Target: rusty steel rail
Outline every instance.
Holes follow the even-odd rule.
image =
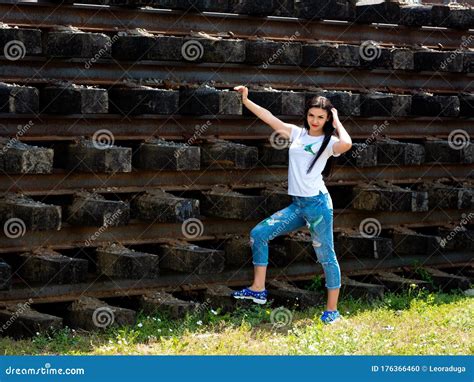
[[[171,83],[203,84],[212,81],[226,84],[226,88],[242,84],[269,84],[276,89],[288,89],[299,90],[318,87],[330,90],[347,90],[358,91],[368,89],[401,93],[422,89],[429,92],[440,92],[452,94],[474,90],[474,74],[460,73],[449,73],[430,71],[413,72],[382,69],[370,70],[355,68],[303,68],[298,66],[280,65],[271,65],[266,69],[250,65],[213,63],[191,64],[183,62],[142,61],[138,62],[117,62],[109,59],[94,63],[90,69],[85,69],[86,59],[55,60],[28,57],[24,59],[20,63],[7,60],[0,61],[0,81],[14,82],[29,85],[50,83],[52,79],[61,80],[87,85],[111,85],[118,84],[125,80],[143,80],[158,79]]]
[[[165,290],[169,292],[188,290],[202,290],[212,285],[223,284],[229,286],[241,286],[253,280],[253,269],[244,269],[227,271],[219,274],[205,275],[184,274],[160,275],[157,279],[137,280],[92,281],[78,284],[37,286],[33,287],[14,287],[8,291],[0,292],[0,305],[7,304],[20,303],[32,298],[34,304],[40,303],[63,302],[72,301],[84,295],[99,298],[104,298],[122,296],[137,296],[156,290]],[[467,252],[450,252],[448,253],[440,253],[434,256],[418,255],[388,258],[383,261],[371,259],[341,259],[340,264],[342,273],[349,276],[353,274],[366,274],[384,271],[395,271],[402,267],[411,268],[422,264],[426,266],[450,266],[454,263],[460,266],[472,262],[472,254]],[[272,279],[280,279],[286,281],[309,280],[315,276],[323,273],[321,267],[317,264],[309,264],[295,263],[285,268],[277,268],[269,267],[267,278]]]
[[[125,245],[164,243],[171,239],[181,238],[186,239],[182,234],[182,224],[160,223],[149,223],[141,221],[132,221],[131,224],[117,227],[109,227],[98,235],[97,239],[91,241],[91,238],[96,238],[99,227],[83,226],[79,227],[65,226],[57,231],[27,231],[24,236],[17,238],[0,237],[0,253],[7,253],[23,251],[30,251],[37,248],[46,247],[53,249],[63,249],[85,247],[88,241],[91,247],[105,245],[112,242],[119,242]],[[426,227],[444,225],[449,222],[458,223],[463,217],[463,210],[433,210],[425,212],[395,212],[344,210],[334,209],[334,228],[336,232],[345,229],[352,229],[358,227],[361,221],[366,218],[376,218],[384,228],[394,228],[404,225],[408,227]],[[192,239],[192,241],[213,240],[226,238],[230,235],[247,235],[258,221],[246,221],[230,219],[208,218],[202,218],[204,230],[201,236]]]
[[[78,5],[36,4],[29,3],[11,4],[0,4],[1,22],[24,27],[49,28],[60,25],[71,25],[89,31],[105,31],[114,32],[134,28],[142,28],[154,33],[162,33],[178,35],[185,35],[192,31],[203,31],[210,34],[232,31],[237,38],[249,38],[257,35],[275,39],[285,39],[298,33],[294,41],[324,40],[358,44],[368,39],[401,46],[418,44],[437,48],[440,41],[446,49],[457,49],[466,37],[474,32],[432,27],[414,28],[405,26],[377,24],[367,25],[341,21],[314,21],[292,18],[268,17],[254,17],[234,14],[196,13],[145,8],[133,10],[133,17],[130,16],[131,9],[118,7]]]
[[[199,138],[205,138],[217,136],[223,139],[269,139],[272,130],[269,126],[257,119],[243,116],[233,116],[213,115],[198,117],[190,117],[182,115],[163,116],[159,115],[147,115],[133,116],[133,123],[131,123],[132,118],[111,114],[81,115],[58,116],[42,114],[36,115],[0,114],[0,136],[11,137],[18,133],[18,126],[28,126],[21,138],[22,141],[44,141],[73,140],[82,136],[92,136],[99,129],[109,129],[113,134],[115,139],[130,140],[139,140],[148,138],[152,136],[159,136],[168,139],[188,139],[183,132],[191,135],[194,131],[191,127],[203,124],[210,120],[210,124]],[[446,139],[453,130],[462,129],[474,136],[474,118],[424,117],[373,117],[369,118],[353,116],[349,117],[340,116],[341,120],[353,139],[367,139],[374,131],[374,126],[385,125],[383,133],[395,139],[423,139],[430,135]],[[286,122],[302,125],[302,118],[283,116],[279,117]]]
[[[57,170],[52,174],[36,174],[0,175],[0,192],[20,192],[30,195],[65,195],[74,193],[77,189],[88,189],[103,193],[141,192],[148,189],[161,188],[169,191],[200,190],[210,189],[215,184],[217,178],[219,184],[226,184],[236,189],[241,188],[263,188],[276,184],[281,184],[287,180],[288,170],[286,166],[272,166],[241,170],[220,170],[206,169],[191,171],[174,171],[170,170],[154,171],[142,170],[129,173],[117,173],[113,174],[101,173],[70,173],[64,170]],[[387,166],[376,166],[356,169],[349,166],[336,166],[330,179],[325,182],[329,186],[352,185],[368,181],[384,179],[394,183],[417,183],[444,178],[448,178],[459,181],[474,177],[471,164],[424,164],[423,165]]]

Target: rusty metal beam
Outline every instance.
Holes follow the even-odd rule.
[[[93,281],[86,283],[63,285],[56,285],[40,286],[32,288],[23,286],[14,288],[9,291],[0,292],[0,305],[23,302],[32,297],[35,304],[42,303],[73,301],[83,295],[99,298],[142,295],[154,290],[166,290],[170,292],[184,290],[197,290],[204,289],[211,285],[220,284],[231,286],[239,286],[244,285],[253,279],[253,268],[228,271],[218,274],[207,275],[181,274],[160,275],[156,280],[131,280]],[[442,266],[457,263],[461,264],[472,261],[472,253],[466,252],[451,252],[434,256],[418,255],[387,259],[383,261],[368,259],[340,259],[341,272],[346,275],[396,270],[400,267],[414,267],[420,264],[434,266]],[[295,263],[285,268],[277,268],[269,267],[267,279],[296,280],[310,280],[316,275],[324,273],[318,264]]]
[[[133,116],[133,124],[131,118],[113,114],[56,116],[43,114],[38,117],[33,115],[0,114],[0,136],[11,137],[18,133],[18,126],[27,126],[20,139],[24,141],[32,140],[39,141],[73,140],[82,136],[92,136],[99,129],[109,129],[113,134],[115,139],[130,140],[136,140],[145,139],[151,136],[158,136],[168,139],[187,139],[186,135],[193,134],[195,126],[210,122],[209,126],[200,137],[205,138],[215,136],[225,139],[268,139],[272,131],[270,127],[258,119],[240,116],[212,116],[192,117],[177,115],[168,116],[154,115]],[[366,139],[379,127],[384,125],[383,133],[395,139],[423,139],[429,136],[447,138],[453,130],[462,129],[474,136],[474,119],[439,117],[376,117],[366,118],[353,116],[349,117],[341,116],[341,120],[353,139]],[[302,125],[302,117],[279,116],[286,122]]]
[[[17,238],[0,237],[0,253],[7,253],[30,250],[47,246],[53,249],[61,249],[85,247],[87,242],[93,247],[104,245],[111,242],[119,242],[125,245],[131,245],[153,243],[163,243],[170,239],[182,238],[187,239],[183,236],[181,224],[149,223],[138,221],[133,221],[128,225],[108,228],[99,232],[99,227],[78,227],[64,226],[58,231],[27,231],[24,236]],[[458,223],[462,218],[463,210],[433,210],[426,212],[391,212],[346,210],[334,209],[334,228],[336,232],[345,229],[354,229],[359,227],[361,221],[367,218],[377,219],[384,228],[394,228],[401,225],[409,227],[420,227],[444,225],[449,222]],[[232,235],[247,235],[259,221],[245,221],[229,219],[208,218],[202,218],[203,228],[202,236],[192,239],[197,241],[222,239]]]
[[[20,192],[31,195],[52,195],[71,194],[78,189],[88,189],[103,193],[139,192],[149,189],[162,188],[170,191],[191,190],[202,190],[211,188],[216,182],[229,185],[235,188],[263,188],[276,184],[281,184],[287,180],[288,170],[286,166],[273,166],[271,167],[257,167],[250,170],[217,170],[205,169],[197,171],[148,171],[142,170],[129,173],[116,173],[112,175],[105,173],[69,173],[63,170],[56,169],[53,174],[0,175],[0,192]],[[415,183],[437,179],[445,177],[449,178],[462,179],[473,177],[472,166],[468,164],[426,164],[406,166],[387,166],[360,168],[355,169],[349,166],[336,166],[331,178],[325,182],[328,186],[346,185],[354,185],[361,182],[383,179],[395,183]]]
[[[459,48],[463,42],[473,31],[461,31],[443,28],[416,28],[394,25],[366,25],[340,21],[312,21],[293,18],[259,17],[251,17],[233,14],[197,13],[152,9],[133,9],[133,17],[130,17],[131,9],[117,7],[78,5],[70,6],[66,5],[22,3],[24,4],[0,4],[1,21],[8,24],[38,28],[49,28],[60,25],[72,25],[86,30],[115,32],[132,28],[142,28],[152,32],[180,35],[187,34],[192,30],[215,34],[224,31],[232,31],[236,37],[246,38],[258,35],[276,39],[286,39],[298,32],[297,41],[319,40],[343,42],[357,44],[367,40],[373,40],[401,46],[418,44],[436,48],[440,42],[447,49]]]
[[[152,61],[133,63],[122,62],[118,64],[115,60],[101,60],[88,69],[84,67],[87,60],[74,59],[68,60],[53,60],[42,58],[24,58],[20,64],[7,60],[0,61],[0,81],[14,82],[33,85],[49,83],[51,79],[69,81],[79,84],[111,85],[120,83],[125,80],[141,80],[158,79],[173,83],[194,83],[198,84],[211,82],[225,83],[227,87],[243,84],[271,85],[274,89],[292,89],[296,90],[320,87],[325,89],[358,91],[371,89],[401,93],[422,89],[429,92],[457,93],[474,89],[474,74],[430,72],[417,72],[416,75],[409,71],[377,70],[364,70],[356,68],[304,68],[297,66],[272,65],[265,69],[250,65],[203,63],[198,65],[181,62],[162,62]]]

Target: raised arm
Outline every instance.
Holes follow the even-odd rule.
[[[242,102],[244,105],[246,107],[260,119],[267,124],[281,135],[289,139],[290,139],[291,135],[291,124],[286,123],[274,116],[271,112],[248,99],[248,88],[244,86],[238,86],[233,89],[242,94]]]

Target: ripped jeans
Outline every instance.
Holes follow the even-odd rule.
[[[268,242],[278,236],[286,234],[306,225],[309,229],[311,235],[313,247],[317,257],[323,268],[325,276],[327,289],[337,289],[341,287],[341,276],[339,264],[334,250],[333,235],[333,210],[332,201],[329,193],[323,194],[321,190],[317,196],[307,197],[292,196],[293,202],[287,207],[275,213],[258,224],[250,231],[250,241],[253,257],[253,264],[259,266],[268,266]]]

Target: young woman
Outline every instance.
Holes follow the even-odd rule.
[[[254,274],[254,283],[249,287],[235,292],[231,295],[238,299],[249,299],[258,304],[265,304],[267,300],[267,291],[265,287],[266,270],[268,263],[268,242],[277,236],[291,232],[305,225],[309,228],[315,253],[323,268],[328,292],[327,307],[320,319],[325,323],[333,323],[340,319],[337,304],[341,282],[340,269],[334,249],[333,240],[333,207],[330,195],[324,183],[323,176],[328,176],[331,172],[333,156],[339,156],[351,148],[352,140],[339,120],[337,111],[326,97],[318,96],[314,97],[306,104],[303,128],[281,121],[270,112],[248,99],[248,89],[244,86],[238,86],[233,89],[242,94],[242,102],[247,108],[281,135],[290,140],[288,178],[288,194],[292,196],[292,204],[267,218],[254,227],[250,234],[250,242],[253,256]],[[332,134],[337,131],[339,138]]]

